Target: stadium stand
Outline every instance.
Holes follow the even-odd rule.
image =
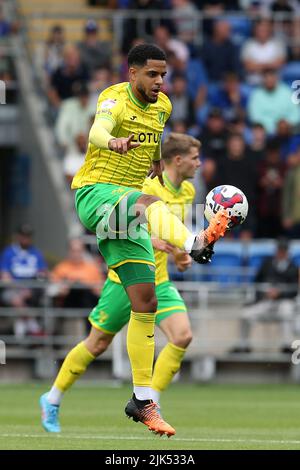
[[[194,20],[180,26],[180,37],[173,19],[174,2],[164,2],[162,10],[142,9],[140,2],[119,2],[117,9],[111,10],[102,6],[89,6],[85,0],[73,0],[71,6],[58,0],[18,0],[9,3],[17,8],[17,13],[11,13],[14,26],[6,38],[1,57],[0,79],[7,83],[7,104],[0,108],[0,198],[1,248],[7,245],[18,220],[29,220],[35,228],[37,245],[41,248],[51,266],[65,256],[68,237],[83,234],[73,211],[73,200],[69,190],[70,172],[64,177],[64,154],[56,139],[54,131],[59,113],[52,113],[47,96],[50,73],[38,51],[47,47],[50,30],[61,25],[64,34],[55,68],[62,62],[64,44],[77,45],[82,40],[87,23],[91,19],[98,24],[98,41],[110,42],[113,51],[111,64],[98,69],[86,86],[92,88],[90,105],[95,108],[95,96],[109,85],[125,79],[127,70],[124,48],[124,32],[129,19],[138,34],[128,44],[159,39],[159,28],[169,28],[169,70],[165,91],[172,96],[174,82],[185,87],[189,96],[184,106],[194,106],[193,112],[178,114],[179,118],[170,122],[166,130],[180,129],[203,139],[203,171],[195,185],[204,185],[197,203],[203,203],[205,194],[222,179],[228,139],[233,132],[241,134],[246,146],[247,159],[257,172],[253,203],[253,221],[252,240],[245,226],[233,238],[219,243],[211,267],[194,266],[185,273],[176,273],[171,265],[172,275],[190,308],[195,338],[186,360],[196,380],[228,380],[235,376],[247,379],[255,363],[260,372],[258,379],[277,380],[278,374],[285,380],[300,380],[286,355],[278,354],[279,326],[267,331],[265,325],[254,326],[253,339],[259,353],[230,357],[229,351],[238,339],[238,324],[243,304],[254,296],[254,277],[264,258],[274,253],[276,238],[280,235],[292,236],[285,223],[285,215],[282,211],[282,193],[289,169],[293,169],[300,141],[300,105],[294,102],[296,118],[289,127],[286,119],[269,133],[262,127],[263,116],[255,116],[255,122],[250,123],[249,102],[257,89],[248,76],[257,73],[257,64],[243,67],[243,57],[250,57],[249,47],[256,37],[252,28],[258,17],[267,12],[272,19],[267,37],[283,42],[285,53],[278,67],[279,77],[288,87],[299,78],[299,7],[293,2],[293,13],[288,15],[289,27],[279,12],[272,13],[272,1],[260,2],[261,8],[246,1],[234,2],[238,11],[229,11],[231,2],[220,2],[220,12],[211,14],[208,6],[199,8],[199,2],[191,2]],[[1,336],[7,345],[7,353],[13,365],[13,375],[20,379],[32,377],[32,364],[35,377],[53,376],[54,360],[61,360],[69,347],[81,338],[85,331],[86,309],[62,308],[52,304],[51,283],[44,283],[42,305],[32,307],[31,315],[39,319],[46,334],[40,337],[26,336],[19,344],[9,328],[5,330],[6,321],[15,313],[10,307],[0,305],[0,316],[3,327]],[[113,372],[116,377],[127,378],[124,354],[124,332],[100,361],[113,362]],[[221,77],[209,61],[210,50],[206,45],[212,43],[224,53]],[[269,240],[258,238],[273,216],[272,211],[278,216]],[[297,238],[291,242],[290,252],[293,260],[300,268],[300,247]],[[172,48],[172,40],[182,45],[180,55]],[[88,235],[85,239],[93,254],[97,252]],[[55,328],[57,320],[63,324],[59,335]],[[264,59],[261,69],[270,67],[269,59]],[[229,56],[233,50],[237,53],[234,62]],[[238,153],[232,166],[239,166]],[[277,157],[271,152],[277,147]],[[221,36],[222,48],[217,45]],[[10,375],[8,368],[3,377]],[[39,283],[31,288],[41,288]],[[297,300],[297,316],[300,308]]]

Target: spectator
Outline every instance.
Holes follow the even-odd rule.
[[[69,184],[70,184],[77,171],[79,170],[83,163],[85,158],[87,146],[87,135],[82,133],[75,136],[74,142],[74,146],[70,150],[66,152],[63,163],[65,176]]]
[[[172,112],[170,118],[171,125],[175,121],[184,121],[190,127],[194,122],[194,105],[193,101],[189,97],[187,93],[187,81],[184,74],[176,74],[172,76],[172,92],[168,95],[172,103]]]
[[[200,170],[204,184],[205,184],[205,192],[206,194],[212,189],[218,185],[217,172],[217,166],[216,161],[211,158],[206,158],[202,163]]]
[[[227,141],[227,151],[225,157],[219,159],[217,163],[217,174],[218,184],[224,184],[224,183],[238,187],[245,193],[249,203],[249,210],[247,218],[243,225],[240,228],[240,232],[243,238],[248,238],[253,236],[256,228],[256,213],[255,209],[256,205],[256,194],[257,176],[255,164],[252,159],[248,149],[245,144],[243,137],[239,134],[231,134]]]
[[[223,116],[222,111],[218,108],[212,108],[209,113],[206,124],[203,130],[200,134],[198,138],[202,143],[202,154],[204,158],[211,158],[217,161],[223,158],[225,153],[227,136],[229,135],[226,129],[226,123]]]
[[[288,156],[296,151],[300,143],[300,137],[299,133],[292,134],[292,127],[290,123],[284,119],[278,121],[276,132],[276,136],[280,142],[281,152],[281,159],[288,163]]]
[[[177,133],[185,134],[188,132],[187,123],[184,121],[180,121],[181,120],[177,121],[172,121],[171,126],[171,131]]]
[[[185,74],[187,82],[187,92],[189,96],[194,102],[194,107],[197,111],[197,119],[202,124],[207,115],[207,108],[205,105],[207,93],[207,79],[205,71],[201,61],[198,59],[190,59],[187,63],[177,59],[177,58],[173,51],[170,51],[167,57],[168,75],[166,83],[166,87],[171,90],[173,85],[171,83],[173,74]]]
[[[86,24],[84,30],[84,39],[78,45],[83,66],[87,68],[90,76],[95,69],[106,67],[111,67],[112,55],[111,43],[107,42],[99,41],[98,37],[99,29],[97,23],[93,20],[89,20]]]
[[[287,85],[278,80],[277,72],[273,69],[265,69],[263,76],[263,86],[259,87],[253,91],[250,97],[248,109],[250,122],[259,122],[264,126],[268,134],[274,134],[278,123],[280,119],[284,119],[292,125],[299,125],[300,119],[299,106],[293,103],[291,96],[291,90]]]
[[[54,73],[63,63],[63,52],[65,44],[65,35],[63,27],[58,24],[52,27],[49,33],[48,38],[45,43],[39,43],[35,56],[35,61],[38,71],[40,78],[44,81],[45,85],[48,85],[48,80]]]
[[[280,142],[275,138],[268,142],[266,149],[266,158],[259,164],[258,171],[258,213],[259,219],[257,235],[262,238],[275,238],[282,234],[281,217],[281,208],[282,190],[286,167],[285,163],[281,161],[280,154]]]
[[[203,46],[201,57],[207,72],[209,79],[218,82],[225,73],[232,72],[239,74],[240,70],[240,66],[236,47],[232,42],[230,38],[230,31],[231,33],[230,24],[224,20],[214,22],[212,39],[208,39]]]
[[[292,26],[294,9],[291,5],[289,0],[275,0],[270,7],[270,9],[275,16],[274,20],[275,22],[276,31],[280,31],[281,35],[288,39],[292,36]]]
[[[272,25],[270,21],[266,19],[260,19],[254,27],[254,36],[245,42],[242,48],[241,55],[241,59],[245,69],[248,82],[253,85],[261,84],[262,80],[262,74],[266,68],[276,70],[280,69],[285,62],[286,58],[286,47],[281,41],[273,36],[272,29]]]
[[[189,49],[185,43],[177,38],[172,37],[169,30],[167,26],[163,25],[160,25],[154,29],[154,42],[162,49],[167,53],[171,51],[175,54],[176,58],[181,61],[185,64],[188,62],[190,55]]]
[[[219,18],[223,16],[225,11],[225,2],[218,0],[203,1],[201,8],[205,16],[202,21],[202,30],[206,39],[212,36],[214,22]]]
[[[143,36],[143,38],[150,37],[153,35],[154,29],[154,24],[158,25],[156,20],[155,22],[149,18],[145,20],[144,19],[139,22],[139,20],[133,17],[132,17],[125,20],[123,26],[122,51],[123,54],[127,54],[134,40],[139,37]],[[165,3],[161,0],[131,0],[128,9],[131,10],[142,10],[146,12],[153,10],[161,10]],[[168,20],[159,20],[159,24],[164,24],[168,26],[170,31],[174,31],[174,28],[172,22]],[[143,30],[141,35],[140,30]]]
[[[89,83],[90,98],[91,108],[95,112],[99,95],[102,91],[110,86],[114,83],[120,81],[118,77],[114,82],[114,76],[112,72],[109,68],[103,68],[95,69]]]
[[[221,86],[217,88],[210,100],[210,104],[214,107],[217,107],[221,109],[226,120],[231,120],[237,116],[241,116],[245,117],[248,98],[249,93],[243,86],[240,81],[239,76],[234,72],[227,72],[224,77]]]
[[[3,38],[7,36],[11,33],[11,26],[10,22],[6,19],[4,14],[3,7],[4,6],[0,5],[0,38]]]
[[[300,145],[297,150],[290,159],[290,167],[284,179],[282,209],[282,223],[287,236],[291,238],[300,238],[300,164]]]
[[[262,288],[257,289],[255,303],[245,307],[241,318],[240,345],[232,351],[235,352],[251,352],[250,334],[253,324],[258,321],[276,321],[280,320],[282,323],[282,333],[280,337],[281,345],[281,352],[287,353],[291,353],[291,344],[293,340],[293,324],[295,309],[295,298],[297,294],[298,284],[298,269],[289,258],[288,249],[288,242],[284,239],[279,239],[277,246],[277,251],[274,257],[269,257],[264,261],[255,278],[255,282],[259,284],[267,284],[267,286]]]
[[[63,54],[63,63],[54,73],[51,77],[50,87],[48,91],[48,96],[51,104],[57,111],[63,100],[74,96],[74,83],[79,81],[84,82],[88,82],[89,76],[87,69],[83,66],[78,49],[76,46],[70,44],[65,46]]]
[[[196,6],[189,0],[171,0],[171,4],[173,9],[172,16],[174,20],[175,25],[178,37],[182,41],[188,44],[193,42],[197,31],[195,27],[195,16],[198,12]]]
[[[66,99],[61,105],[56,123],[55,130],[58,142],[66,152],[74,152],[74,148],[76,147],[75,138],[80,133],[88,134],[91,126],[91,118],[94,113],[94,109],[91,108],[88,89],[86,83],[76,82],[74,84],[74,97]]]
[[[29,307],[35,307],[40,305],[41,299],[41,293],[40,289],[28,287],[17,287],[18,281],[43,279],[47,277],[47,265],[41,252],[33,246],[33,230],[29,224],[25,223],[18,227],[16,234],[16,242],[6,248],[2,254],[1,261],[1,279],[11,285],[3,289],[2,294],[2,301],[4,305],[16,308],[17,317],[14,321],[14,332],[17,337],[21,338],[28,334],[31,335],[38,335],[42,334],[42,329],[37,320],[31,317]]]
[[[264,128],[262,124],[257,123],[253,123],[251,127],[252,131],[251,141],[249,147],[250,155],[252,160],[255,164],[256,165],[261,162],[264,158],[265,157],[266,143],[266,133]]]
[[[100,269],[94,261],[89,259],[84,247],[83,242],[79,239],[72,239],[69,244],[69,250],[67,258],[59,263],[53,270],[51,274],[51,278],[53,282],[57,283],[56,302],[61,306],[67,308],[77,307],[78,308],[92,308],[98,303],[99,291],[103,283],[103,276],[100,271]]]
[[[251,138],[251,130],[247,123],[246,119],[242,116],[237,115],[237,116],[232,119],[228,122],[227,127],[228,131],[232,134],[240,134],[244,139],[247,145],[250,144]]]

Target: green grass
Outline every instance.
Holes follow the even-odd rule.
[[[164,418],[178,430],[176,436],[170,439],[153,436],[143,424],[126,419],[123,408],[131,393],[129,386],[118,388],[77,386],[65,397],[61,411],[62,434],[53,436],[44,432],[40,425],[38,398],[47,387],[41,384],[0,386],[0,449],[108,449],[112,450],[205,449],[300,449],[300,391],[298,386],[282,385],[248,386],[188,385],[174,384],[164,395],[161,402]]]

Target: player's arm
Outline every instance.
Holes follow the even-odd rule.
[[[89,141],[97,147],[99,148],[108,149],[120,154],[126,154],[130,149],[137,148],[140,144],[136,142],[131,142],[135,134],[132,134],[126,138],[122,137],[118,138],[114,137],[111,133],[114,127],[113,123],[108,120],[104,120],[98,119],[94,123],[90,131],[89,137]]]

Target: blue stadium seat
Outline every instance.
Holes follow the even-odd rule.
[[[231,39],[234,43],[235,45],[240,47],[245,41],[247,39],[251,36],[252,25],[251,24],[251,19],[245,16],[245,17],[230,15],[226,17],[227,21],[230,23],[231,27]]]
[[[295,80],[299,80],[300,74],[300,63],[295,61],[296,62],[291,62],[287,64],[282,68],[281,73],[281,78],[284,82],[290,86]]]
[[[215,246],[215,253],[212,259],[212,261],[208,268],[208,280],[211,282],[217,282],[221,284],[236,283],[241,283],[242,278],[240,270],[243,266],[243,243],[236,241],[234,242],[228,241],[218,242]]]
[[[293,262],[299,267],[300,267],[300,241],[292,241],[290,245],[289,253]]]

